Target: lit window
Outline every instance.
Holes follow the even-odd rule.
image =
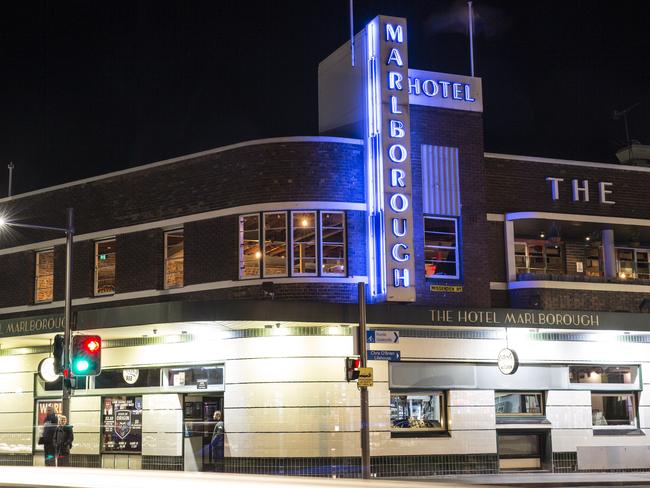
[[[543,397],[542,393],[499,392],[495,392],[495,408],[497,416],[524,415],[543,415]]]
[[[241,215],[239,222],[240,271],[239,278],[260,278],[260,263],[261,259],[260,242],[260,218],[259,214]]]
[[[54,261],[54,252],[51,250],[40,251],[36,253],[35,258],[35,302],[51,302],[53,298]]]
[[[446,279],[458,279],[460,275],[459,272],[459,264],[457,230],[457,220],[454,218],[430,217],[425,217],[424,221],[425,278]]]
[[[591,397],[592,405],[592,426],[615,426],[636,427],[636,417],[635,394],[631,393],[592,393]]]
[[[633,384],[637,381],[638,370],[638,366],[600,366],[591,365],[587,366],[569,366],[569,373],[570,383],[603,384]]]
[[[116,243],[114,238],[109,240],[99,241],[95,243],[95,295],[105,295],[115,293],[116,263],[115,247]]]
[[[345,238],[345,214],[341,212],[322,211],[321,214],[321,245],[322,275],[346,276]]]
[[[292,212],[292,259],[293,263],[292,272],[294,276],[317,275],[316,237],[316,212]]]
[[[650,251],[646,249],[622,248],[617,248],[616,251],[618,277],[622,279],[650,279]]]
[[[564,260],[564,244],[561,242],[553,242],[541,240],[530,240],[526,241],[519,241],[514,243],[515,251],[515,264],[517,273],[538,273],[561,274],[565,273]]]
[[[287,216],[286,212],[271,212],[269,213],[264,213],[264,277],[287,276]]]
[[[390,408],[391,428],[392,432],[406,432],[411,431],[416,432],[445,430],[444,397],[444,392],[424,392],[420,393],[391,393],[391,404]]]
[[[165,288],[174,288],[183,286],[184,274],[184,234],[182,229],[171,231],[165,233]]]

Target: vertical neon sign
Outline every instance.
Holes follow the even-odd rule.
[[[412,232],[413,224],[411,197],[412,191],[409,104],[408,83],[408,59],[406,21],[401,18],[378,16],[367,27],[367,156],[369,239],[370,283],[371,295],[384,298],[389,301],[415,301],[413,238]]]

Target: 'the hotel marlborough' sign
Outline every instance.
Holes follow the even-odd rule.
[[[61,314],[51,314],[53,315],[7,319],[0,320],[0,337],[22,336],[55,332],[59,332],[64,330],[64,316]]]

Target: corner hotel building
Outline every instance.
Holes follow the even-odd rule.
[[[356,353],[357,283],[367,283],[368,327],[398,342],[369,344],[393,360],[370,360],[375,380],[370,393],[372,471],[379,476],[497,472],[514,469],[575,470],[636,470],[650,468],[650,267],[650,168],[484,153],[481,79],[409,68],[406,19],[379,16],[355,37],[356,67],[351,67],[348,43],[319,64],[320,135],[250,141],[1,199],[1,212],[15,221],[61,226],[67,206],[76,209],[72,288],[76,331],[100,334],[104,341],[102,375],[79,382],[72,398],[70,420],[76,429],[71,464],[109,468],[208,470],[212,411],[223,409],[226,431],[225,470],[232,472],[359,476],[359,390],[345,380],[344,359]],[[37,437],[45,406],[59,406],[61,381],[45,382],[37,373],[41,361],[50,355],[52,337],[62,330],[65,254],[60,235],[22,229],[2,232],[0,245],[0,465],[42,465]],[[496,360],[505,347],[517,353],[519,365],[514,374],[502,374]]]

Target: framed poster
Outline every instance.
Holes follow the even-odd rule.
[[[102,398],[102,453],[141,453],[142,437],[142,396],[115,396]]]
[[[43,451],[43,446],[37,444],[37,441],[42,432],[43,427],[45,423],[47,408],[52,407],[56,415],[62,414],[62,401],[59,399],[36,400],[36,414],[34,450],[39,451]]]

